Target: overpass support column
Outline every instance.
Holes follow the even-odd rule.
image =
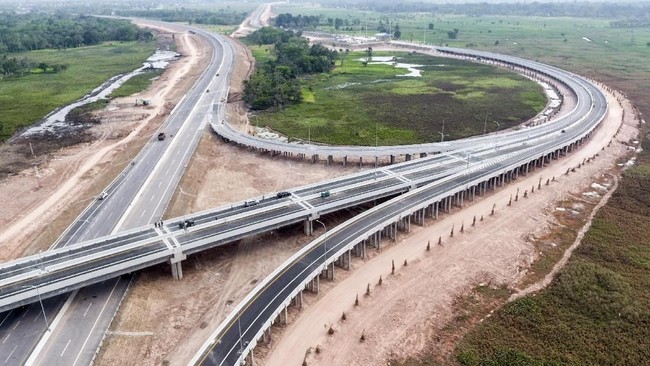
[[[280,312],[279,317],[280,322],[284,325],[285,325],[289,322],[288,321],[287,307],[284,307],[282,311]]]
[[[378,168],[379,163],[379,159],[378,156],[375,156],[375,168]]]
[[[319,158],[318,154],[314,154],[313,156],[312,154],[312,163],[316,163],[317,162]]]
[[[359,167],[362,167],[363,161],[363,157],[359,157]]]
[[[292,304],[293,305],[299,308],[299,309],[302,308],[303,304],[303,290],[299,291],[295,298],[293,299]]]
[[[391,166],[393,164],[395,164],[395,159],[396,159],[394,155],[390,155],[390,162]]]
[[[334,262],[333,262],[326,266],[324,275],[327,279],[332,280],[334,279]]]
[[[345,167],[347,163],[347,156],[344,156],[343,159],[343,166]]]
[[[305,235],[311,236],[313,233],[313,223],[311,220],[307,219],[304,222],[304,231]]]
[[[410,154],[406,154],[405,156],[405,160],[408,161],[410,161],[412,157],[412,155]]]
[[[427,153],[420,153],[420,158],[425,158],[427,155]]]
[[[181,247],[174,247],[174,256],[170,260],[171,267],[172,271],[172,275],[175,280],[179,280],[183,278],[182,272],[182,268],[181,261],[187,258],[182,252]]]

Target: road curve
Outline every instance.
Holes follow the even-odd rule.
[[[254,289],[221,324],[192,360],[193,364],[212,365],[238,365],[255,346],[263,333],[301,291],[340,257],[374,234],[393,225],[402,225],[414,215],[421,217],[430,210],[432,214],[454,202],[473,195],[478,187],[479,192],[525,172],[532,166],[541,165],[568,152],[579,145],[599,126],[607,111],[607,103],[603,94],[592,84],[577,75],[545,65],[513,57],[483,52],[445,48],[438,51],[458,56],[486,59],[515,64],[543,73],[560,81],[572,89],[578,98],[578,104],[570,115],[542,126],[508,133],[505,139],[520,139],[521,143],[519,150],[470,166],[469,161],[465,171],[452,174],[423,187],[412,190],[349,220],[308,245],[278,268]],[[417,146],[389,148],[390,154],[419,151]],[[261,142],[243,135],[237,143]],[[351,154],[353,150],[348,147],[338,149],[340,156]],[[276,145],[271,150],[279,151],[292,146]],[[315,153],[333,154],[337,150],[327,149]],[[534,132],[537,137],[530,140],[527,136]],[[533,131],[541,131],[545,137]],[[485,144],[485,140],[473,143]],[[256,144],[256,148],[267,148]]]

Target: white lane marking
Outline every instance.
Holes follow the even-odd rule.
[[[12,329],[13,330],[15,330],[19,324],[20,324],[21,320],[18,320]]]
[[[144,215],[145,213],[144,209],[141,213],[140,217],[141,219]]]
[[[157,188],[158,187],[159,189],[162,184],[162,181],[159,181]]]
[[[11,333],[9,333],[3,340],[2,344],[5,344],[6,340],[10,337]]]
[[[152,195],[150,199],[150,202],[154,202],[153,201],[155,197],[155,195]]]
[[[104,304],[93,325],[80,349],[78,354],[73,363],[72,366],[76,365],[84,350],[90,338],[105,310],[107,306],[109,301],[113,295],[118,284],[121,278],[118,278],[115,283]]]
[[[24,311],[21,317],[21,319],[25,318],[25,317],[29,311],[31,309],[29,308],[25,311]]]
[[[71,339],[69,339],[59,357],[62,357],[67,349],[71,341]]]
[[[35,361],[38,357],[40,353],[56,328],[61,321],[72,302],[76,296],[79,290],[75,290],[68,298],[62,308],[58,313],[52,322],[50,323],[49,330],[45,332],[25,363],[25,366],[30,366],[35,364]]]
[[[84,318],[87,314],[89,310],[93,303],[91,301],[88,306],[83,315]]]
[[[7,363],[15,351],[17,347],[17,344],[16,344],[13,349],[11,353],[9,355],[5,360],[5,364]]]
[[[0,323],[0,328],[4,323],[7,319],[8,319],[10,315],[14,310],[13,308],[12,310],[8,311],[5,316]]]

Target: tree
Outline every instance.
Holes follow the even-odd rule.
[[[395,30],[393,36],[394,34],[394,38],[399,40],[401,37],[401,33],[400,29],[399,24],[396,24],[395,26]]]
[[[433,30],[434,28],[434,23],[430,23],[429,22],[428,27],[429,30]]]
[[[448,31],[447,33],[449,38],[452,39],[457,39],[458,33],[459,33],[459,29],[455,27],[453,31]]]
[[[336,30],[337,29],[338,30],[342,25],[343,27],[344,23],[343,19],[337,18],[336,17],[334,24]]]

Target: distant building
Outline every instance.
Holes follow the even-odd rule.
[[[392,38],[390,34],[386,33],[378,33],[374,36],[376,40],[383,41],[389,40]]]

